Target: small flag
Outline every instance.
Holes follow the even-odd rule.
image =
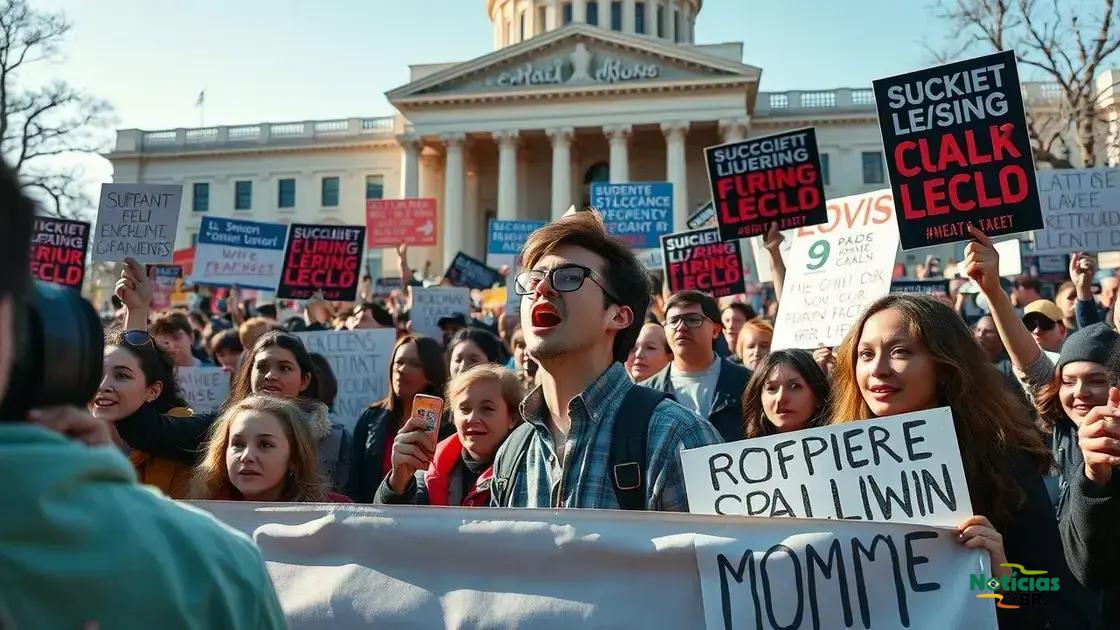
[[[204,103],[205,95],[205,91],[201,90],[197,98],[196,103],[196,107],[202,106]]]

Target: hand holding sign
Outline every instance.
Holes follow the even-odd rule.
[[[960,541],[966,548],[984,550],[988,551],[991,557],[991,572],[994,577],[999,578],[1010,576],[1011,571],[1009,567],[1004,566],[1007,562],[1002,536],[985,516],[975,515],[963,521],[958,528]]]
[[[1109,393],[1109,404],[1092,409],[1078,430],[1078,446],[1081,448],[1085,463],[1085,476],[1100,488],[1107,485],[1112,479],[1115,468],[1120,467],[1120,389],[1112,387]]]
[[[974,239],[966,246],[963,266],[966,275],[976,283],[987,296],[1002,290],[999,281],[999,255],[992,243],[990,238],[974,226],[969,225],[968,230]]]
[[[390,486],[396,494],[403,494],[406,489],[410,480],[417,470],[427,469],[434,453],[435,445],[427,432],[427,420],[414,414],[403,426],[394,439],[391,456],[391,469],[388,481]]]
[[[780,258],[781,254],[780,248],[785,240],[779,229],[779,224],[774,221],[768,228],[763,240],[763,246],[772,255]]]
[[[146,274],[144,268],[134,259],[129,257],[124,260],[125,266],[122,270],[121,275],[115,286],[115,294],[130,311],[146,311],[149,307],[154,290],[154,278],[157,268],[151,267]]]
[[[1070,279],[1078,290],[1079,296],[1085,293],[1091,293],[1091,287],[1093,279],[1097,270],[1097,264],[1093,256],[1085,253],[1075,253],[1071,256],[1069,268]]]

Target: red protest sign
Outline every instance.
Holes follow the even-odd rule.
[[[341,226],[292,224],[284,256],[284,267],[276,297],[283,299],[308,299],[318,291],[322,291],[324,300],[335,301],[354,301],[356,294],[365,228],[357,226]]]
[[[743,264],[738,240],[725,241],[721,242],[718,227],[662,236],[661,241],[666,279],[670,292],[693,290],[705,292],[715,298],[745,293],[745,279],[743,273]]]
[[[382,248],[393,248],[403,242],[415,246],[435,246],[438,240],[437,233],[436,199],[422,198],[420,199],[392,199],[368,200],[366,211],[367,237],[367,247],[371,249]]]
[[[34,279],[53,283],[81,290],[84,277],[86,253],[89,239],[90,227],[88,223],[60,219],[36,218],[30,248],[31,274]]]

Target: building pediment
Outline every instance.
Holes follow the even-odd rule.
[[[397,106],[432,102],[483,99],[520,98],[537,93],[595,91],[606,88],[619,90],[679,87],[685,85],[740,83],[757,83],[761,73],[759,68],[703,53],[688,46],[673,45],[651,39],[626,35],[586,25],[571,25],[468,62],[449,67],[389,92],[388,99]]]

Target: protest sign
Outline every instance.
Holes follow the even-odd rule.
[[[950,409],[946,407],[889,417],[846,423],[683,451],[681,456],[690,509],[693,513],[903,522],[953,528],[973,514]]]
[[[743,260],[739,249],[740,240],[721,242],[718,228],[705,229],[663,236],[661,240],[663,253],[665,276],[670,292],[689,290],[698,290],[717,298],[746,292],[743,272]]]
[[[707,516],[666,512],[634,513],[615,510],[538,510],[200,501],[191,503],[256,541],[292,629],[359,627],[705,628],[830,628],[994,629],[996,607],[969,586],[974,576],[983,575],[988,553],[960,545],[955,531],[891,523]],[[447,562],[468,548],[486,562]],[[527,578],[524,567],[546,567]]]
[[[545,221],[519,221],[490,219],[489,224],[487,246],[487,255],[486,264],[493,268],[498,268],[504,265],[512,265],[515,259],[520,253],[522,247],[530,234],[545,225]]]
[[[92,262],[121,262],[126,257],[132,257],[140,263],[168,263],[172,261],[176,237],[182,192],[182,185],[120,184],[103,184],[93,240]]]
[[[768,225],[777,221],[781,230],[815,225],[826,222],[827,217],[822,172],[814,128],[807,128],[706,148],[705,153],[713,201],[722,239],[728,240],[765,234]]]
[[[475,289],[487,289],[504,282],[503,276],[496,270],[489,267],[482,262],[462,252],[458,252],[443,276],[455,286],[463,286]]]
[[[293,333],[302,340],[308,352],[320,354],[326,358],[338,383],[338,390],[331,416],[351,430],[368,405],[382,399],[387,392],[391,356],[396,337],[395,328],[302,332]]]
[[[173,298],[180,279],[183,275],[183,268],[178,265],[149,265],[147,270],[150,275],[154,267],[155,274],[152,297],[149,306],[155,311],[164,310],[171,307],[174,302]]]
[[[907,250],[926,246],[968,240],[967,224],[972,224],[991,237],[1042,228],[1042,219],[1032,151],[1026,128],[1025,112],[1014,53],[1006,51],[877,80],[873,84],[889,176],[897,208],[902,247]]]
[[[284,225],[211,217],[203,217],[200,225],[192,283],[226,287],[235,285],[245,288],[271,291],[276,289],[284,262],[284,250],[288,227]]]
[[[1120,249],[1120,168],[1095,168],[1091,169],[1054,169],[1038,171],[1037,176],[1045,228],[1034,232],[1034,254],[1039,255],[1067,255],[1073,252],[1099,252]]]
[[[436,246],[438,239],[436,200],[428,198],[416,199],[385,199],[367,200],[366,207],[367,245],[368,249],[395,248],[403,242],[411,246]]]
[[[705,204],[686,220],[686,224],[689,230],[693,230],[718,226],[714,204],[710,201]]]
[[[32,279],[58,284],[81,290],[85,271],[85,262],[89,236],[90,224],[83,222],[39,217],[35,217],[29,255]]]
[[[425,288],[416,287],[412,288],[413,304],[410,314],[410,319],[413,333],[433,338],[442,342],[442,333],[438,325],[438,320],[443,317],[459,314],[469,316],[471,309],[470,289],[465,287],[438,287]]]
[[[516,293],[516,276],[523,270],[519,256],[510,267],[506,280],[506,298],[505,313],[508,315],[519,315],[522,296]]]
[[[941,296],[947,296],[949,293],[949,281],[943,278],[938,279],[914,280],[904,280],[896,279],[892,280],[890,287],[890,293],[916,295]]]
[[[591,183],[590,194],[590,206],[601,215],[609,233],[625,242],[636,250],[658,249],[660,237],[673,231],[673,184],[668,182],[612,183]]]
[[[297,224],[292,224],[284,257],[284,266],[276,296],[281,299],[308,299],[318,291],[322,291],[325,300],[340,301],[353,301],[356,295],[365,227]]]
[[[226,400],[230,394],[232,374],[220,367],[180,367],[175,368],[176,378],[182,391],[184,398],[192,410],[196,413],[208,413],[216,411]]]
[[[826,224],[793,230],[784,234],[791,245],[784,257],[787,269],[772,342],[773,349],[795,348],[812,349],[819,345],[836,346],[842,341],[853,321],[875,300],[888,294],[899,240],[892,198],[888,190],[830,200],[828,204],[829,220]]]

